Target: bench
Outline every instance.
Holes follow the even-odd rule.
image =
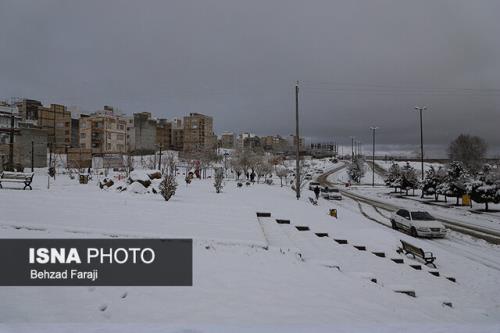
[[[420,248],[402,240],[400,240],[403,247],[399,250],[405,254],[411,254],[415,259],[415,257],[419,257],[424,260],[426,265],[433,265],[435,269],[436,267],[437,266],[433,263],[436,258],[437,257],[434,257],[432,252],[427,252]]]
[[[31,184],[33,179],[34,173],[11,172],[9,172],[5,171],[0,173],[0,188],[3,188],[2,183],[12,182],[13,183],[24,183],[24,187],[23,190],[24,190],[29,187],[30,190],[32,190]]]

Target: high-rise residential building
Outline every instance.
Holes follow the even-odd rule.
[[[156,127],[156,145],[163,150],[172,149],[172,123],[168,121],[166,120],[168,119],[158,119],[158,121]]]
[[[297,143],[297,139],[296,135],[292,135],[292,133],[287,139],[289,147],[294,148],[292,147],[296,147]],[[301,150],[305,149],[305,141],[303,137],[299,137],[299,149]]]
[[[128,143],[128,150],[133,153],[150,154],[156,150],[156,142],[157,124],[156,120],[151,118],[151,113],[147,112],[133,113],[132,123],[130,119],[127,125]]]
[[[269,151],[279,152],[283,152],[287,150],[288,142],[284,138],[279,135],[274,135],[276,136],[266,136],[261,138],[262,146],[264,150]]]
[[[80,137],[79,139],[81,148],[88,149],[92,149],[92,154],[110,154],[123,153],[127,152],[127,118],[115,112],[111,106],[105,106],[104,110],[88,115],[81,115],[80,120]]]
[[[23,121],[24,122],[33,124],[38,126],[39,112],[39,108],[43,106],[41,102],[37,100],[28,99],[24,99],[16,104],[20,115]]]
[[[230,132],[226,132],[221,135],[220,143],[220,147],[222,148],[231,149],[235,148],[236,138],[234,133]]]
[[[184,136],[183,150],[187,152],[204,150],[216,148],[217,138],[213,131],[213,119],[212,117],[197,113],[190,113],[189,116],[185,116],[183,120]]]
[[[67,111],[66,106],[58,104],[52,104],[48,107],[44,107],[42,106],[38,107],[38,117],[37,124],[39,127],[47,132],[47,136],[49,148],[53,149],[54,152],[59,153],[64,153],[67,148],[71,146],[71,132],[72,128],[71,123],[71,112]]]

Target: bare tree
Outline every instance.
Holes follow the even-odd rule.
[[[480,169],[482,165],[483,160],[487,151],[487,145],[485,141],[481,138],[477,136],[473,136],[465,134],[461,134],[453,141],[452,141],[448,148],[448,154],[451,161],[457,161],[462,163],[471,173],[476,174]]]

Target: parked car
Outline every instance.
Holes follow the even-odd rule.
[[[342,196],[340,193],[339,189],[335,188],[326,188],[326,187],[321,189],[322,192],[321,197],[327,200],[342,200]]]
[[[312,175],[310,174],[306,174],[304,177],[305,180],[312,180]]]
[[[309,182],[309,190],[313,191],[316,186],[320,187],[320,183],[318,182],[311,182],[313,181]]]
[[[424,211],[409,211],[405,209],[401,209],[391,215],[391,219],[392,229],[401,229],[407,232],[414,237],[436,237],[443,238],[447,235],[447,230],[443,224],[435,219],[432,215]]]

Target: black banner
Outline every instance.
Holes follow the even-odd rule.
[[[192,239],[0,239],[0,286],[192,286],[193,269],[192,264]]]

